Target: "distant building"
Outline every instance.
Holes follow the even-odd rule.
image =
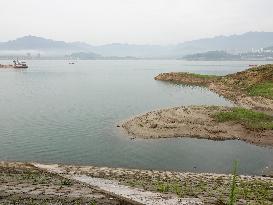
[[[27,53],[27,55],[26,53],[27,59],[31,59],[31,53]]]

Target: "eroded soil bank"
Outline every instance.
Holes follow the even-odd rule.
[[[248,69],[244,71],[231,74],[225,76],[203,75],[190,73],[176,72],[166,73],[162,73],[155,77],[155,80],[166,81],[184,84],[187,85],[193,85],[204,86],[224,97],[231,100],[239,106],[269,113],[269,114],[273,114],[273,65],[263,65],[261,66],[255,67]]]
[[[269,145],[273,146],[273,130],[261,130],[249,129],[242,124],[235,122],[219,122],[215,120],[214,115],[219,112],[232,110],[231,108],[214,106],[191,106],[189,107],[178,107],[153,111],[126,121],[122,126],[124,128],[133,136],[145,138],[159,138],[182,137],[187,137],[202,138],[214,140],[222,140],[239,139],[251,143],[262,145]]]

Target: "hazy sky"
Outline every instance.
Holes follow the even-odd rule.
[[[93,44],[101,44],[118,42],[122,43],[151,44],[171,44],[204,37],[209,37],[223,34],[227,35],[236,33],[238,34],[250,31],[273,31],[273,0],[0,0],[0,24],[1,28],[0,37],[0,41],[4,41],[30,34],[58,40],[73,41],[83,41]]]

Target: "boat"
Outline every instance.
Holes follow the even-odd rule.
[[[14,65],[13,68],[28,68],[28,64],[27,66],[26,62],[20,62],[17,58],[17,62],[16,60],[13,61]]]
[[[255,67],[259,65],[256,64],[249,64],[249,67]]]

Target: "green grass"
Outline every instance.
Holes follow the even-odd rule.
[[[249,88],[248,87],[248,91],[247,89],[249,95],[254,96],[259,96],[266,97],[272,99],[273,99],[273,83],[271,82],[266,82],[266,83],[254,85]]]
[[[61,185],[66,186],[70,186],[74,183],[72,181],[68,179],[65,179],[61,181]]]
[[[206,79],[210,79],[217,78],[220,76],[212,75],[207,75],[203,74],[205,75],[201,74],[191,73],[184,72],[180,72],[179,74],[191,77],[199,78]]]
[[[223,122],[232,121],[242,124],[248,128],[253,129],[267,129],[272,130],[273,128],[273,116],[270,116],[260,112],[250,110],[243,108],[234,108],[230,111],[219,112],[214,115],[215,119],[219,122]]]
[[[168,183],[158,182],[156,186],[156,190],[162,193],[165,193],[169,191],[170,189],[170,185]]]
[[[229,199],[229,205],[235,205],[236,201],[237,193],[237,168],[238,164],[237,161],[234,161],[233,170],[231,184],[231,189]]]

